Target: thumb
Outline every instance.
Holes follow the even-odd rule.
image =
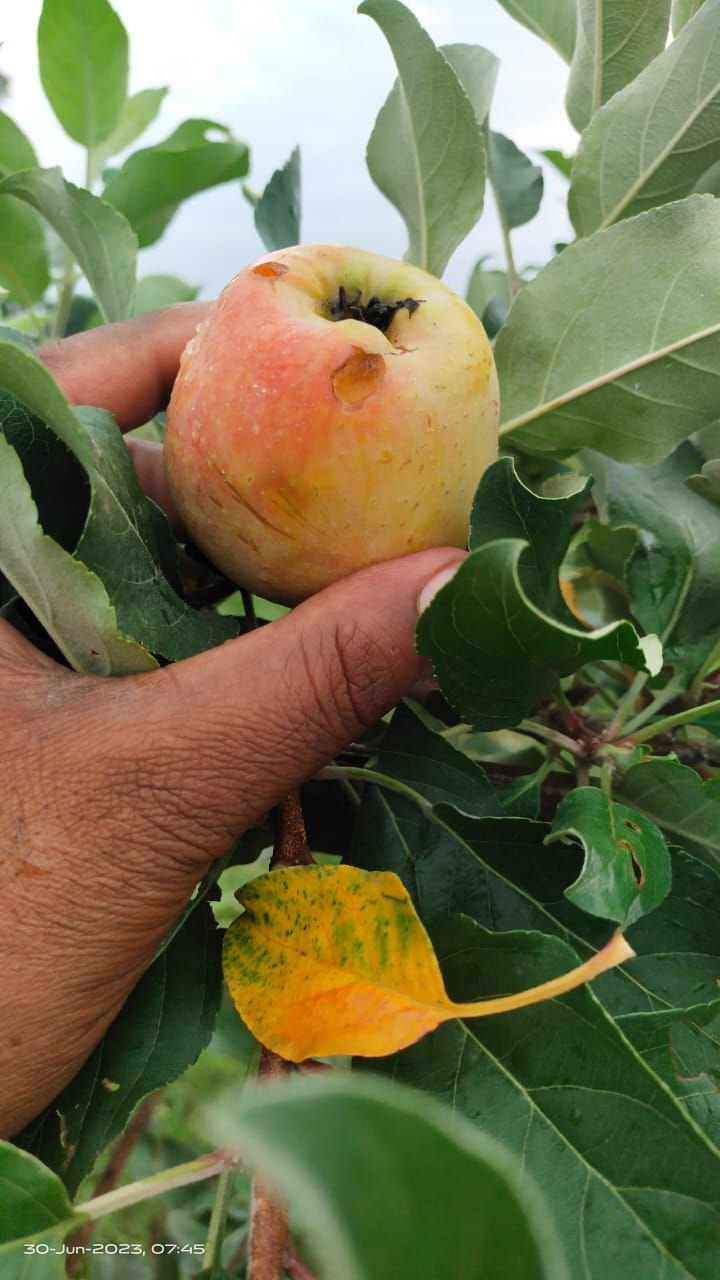
[[[125,796],[132,790],[135,824],[139,818],[138,806],[149,802],[154,812],[148,816],[156,832],[184,845],[189,856],[216,857],[241,830],[252,824],[395,704],[422,675],[424,663],[413,648],[417,614],[451,575],[464,554],[444,547],[365,569],[318,594],[283,618],[248,635],[163,670],[110,683],[109,690],[119,727],[104,736],[108,744],[122,740],[122,755],[145,785],[128,789],[126,768],[122,786]]]

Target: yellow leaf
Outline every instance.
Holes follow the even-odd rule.
[[[460,1005],[449,1000],[431,942],[400,879],[391,872],[366,872],[346,865],[290,868],[274,871],[251,882],[236,895],[245,912],[227,929],[223,951],[224,976],[237,1009],[259,1042],[289,1061],[336,1055],[382,1056],[404,1048],[448,1019],[506,1012],[562,994],[635,955],[618,931],[602,951],[569,973],[519,994]]]

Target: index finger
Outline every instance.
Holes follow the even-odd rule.
[[[167,405],[183,349],[207,314],[209,302],[175,304],[130,320],[104,326],[47,344],[40,349],[38,354],[72,403],[90,405],[110,410],[124,432],[145,422]]]

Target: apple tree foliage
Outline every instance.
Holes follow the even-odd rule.
[[[520,991],[574,967],[623,926],[636,956],[592,985],[513,1013],[449,1021],[404,1051],[264,1096],[235,1092],[219,1118],[208,1108],[205,1142],[231,1143],[283,1193],[315,1275],[354,1280],[555,1280],[626,1275],[636,1280],[715,1280],[720,1254],[720,23],[720,0],[620,0],[498,0],[511,16],[552,47],[567,66],[567,112],[579,135],[574,158],[551,149],[532,158],[492,125],[498,58],[471,43],[438,48],[401,0],[363,0],[360,9],[390,46],[398,72],[367,144],[369,174],[406,222],[409,260],[439,275],[468,235],[479,248],[466,296],[494,339],[501,393],[501,456],[481,480],[471,517],[468,560],[420,618],[416,644],[433,663],[439,687],[422,705],[408,700],[305,789],[305,811],[312,848],[363,869],[397,873],[435,945],[450,998],[461,1003]],[[114,419],[105,411],[72,408],[35,354],[36,343],[195,296],[182,278],[138,274],[139,253],[161,236],[183,201],[222,182],[237,184],[269,249],[300,240],[300,155],[297,147],[260,194],[245,184],[250,152],[223,123],[191,118],[150,147],[138,141],[163,106],[164,86],[128,94],[128,35],[107,0],[44,0],[38,31],[40,80],[61,126],[87,152],[85,187],[40,164],[21,126],[0,111],[0,614],[72,668],[115,678],[198,653],[249,626],[232,586],[175,539],[164,516],[140,491]],[[222,886],[270,842],[265,830],[244,835],[209,874],[81,1072],[13,1144],[0,1143],[0,1259],[3,1276],[63,1276],[62,1241],[81,1224],[180,1187],[186,1199],[163,1222],[178,1241],[201,1240],[209,1222],[214,1251],[147,1260],[131,1276],[241,1275],[248,1188],[238,1173],[233,1207],[222,1203],[231,1175],[228,1152],[183,1161],[158,1174],[151,1161],[103,1203],[93,1197],[104,1150],[136,1121],[145,1098],[180,1077],[212,1044],[249,1072],[257,1046],[221,1000],[220,923],[230,923]],[[536,215],[543,196],[543,157],[564,175],[574,239],[541,268],[517,264],[511,233]],[[495,202],[506,253],[502,264],[488,259],[476,228],[486,197]],[[127,1276],[107,1256],[91,1278]],[[161,419],[142,430],[161,439]]]

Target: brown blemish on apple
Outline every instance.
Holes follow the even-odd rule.
[[[276,278],[282,276],[289,270],[288,266],[280,262],[274,261],[261,262],[252,268],[252,273],[265,277]]]
[[[385,377],[385,362],[382,355],[365,351],[361,348],[354,347],[351,356],[332,374],[332,387],[335,396],[345,408],[357,408],[379,389]]]
[[[260,523],[274,532],[290,539],[292,535],[274,523],[254,506],[248,500],[232,483],[215,461],[211,459],[211,464],[226,486],[236,502],[243,507]]]

